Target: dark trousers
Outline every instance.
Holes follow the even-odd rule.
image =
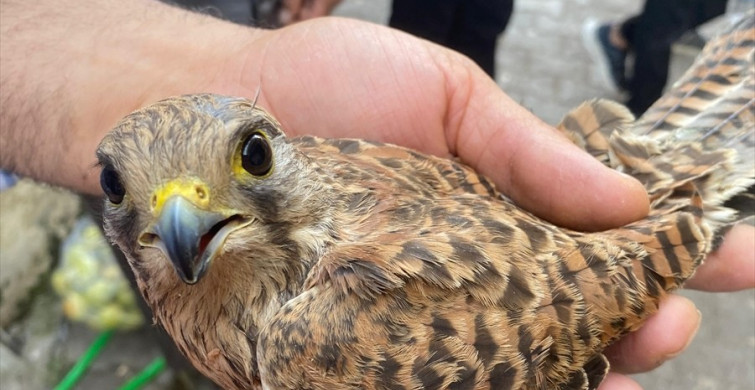
[[[671,45],[686,32],[725,12],[727,0],[647,0],[641,14],[627,20],[621,25],[621,32],[629,44],[629,50],[635,53],[634,71],[628,82],[627,88],[630,95],[627,105],[630,110],[637,115],[641,114],[661,96],[668,77]]]
[[[495,67],[495,53],[497,38],[504,30],[510,18],[513,8],[513,0],[393,0],[392,11],[389,23],[390,26],[432,41],[460,52],[468,56],[490,75],[494,77]]]

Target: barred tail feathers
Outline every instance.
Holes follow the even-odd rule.
[[[624,134],[619,135],[611,144],[620,153],[628,151],[619,139],[630,142],[655,142],[666,163],[676,164],[678,158],[697,163],[698,159],[704,160],[700,165],[705,168],[716,166],[695,180],[706,204],[706,218],[717,226],[725,225],[754,213],[752,207],[755,194],[755,93],[755,10],[741,18],[707,45],[694,64],[681,79],[674,84],[673,88],[660,99]]]
[[[675,82],[671,89],[650,107],[637,121],[634,130],[639,134],[651,135],[685,127],[690,128],[709,128],[736,113],[741,107],[752,106],[752,77],[755,70],[753,66],[753,51],[755,51],[755,12],[750,12],[709,42],[698,57],[695,62],[679,80]],[[719,112],[726,115],[716,115],[717,108],[725,108]],[[733,115],[729,120],[735,123],[737,115]]]
[[[695,183],[705,203],[705,218],[716,229],[720,229],[738,220],[754,214],[755,194],[755,12],[751,12],[717,37],[711,40],[693,65],[678,82],[645,113],[636,122],[623,106],[606,100],[594,100],[585,103],[568,114],[557,127],[574,142],[607,165],[636,177],[644,183],[653,200],[653,207],[663,209],[674,208],[685,201],[674,194],[677,188],[691,182]]]
[[[611,166],[609,156],[611,134],[630,127],[635,118],[626,107],[618,103],[604,99],[594,99],[585,102],[568,113],[556,127],[575,144],[606,165]]]
[[[654,215],[646,219],[609,232],[584,235],[578,239],[580,246],[579,251],[564,255],[566,264],[563,278],[574,280],[583,295],[592,317],[602,331],[601,340],[605,345],[628,331],[635,329],[651,314],[655,312],[659,301],[665,294],[678,288],[691,276],[710,250],[711,242],[711,231],[702,221],[702,198],[693,190],[687,206]],[[576,256],[580,258],[581,266],[575,260]]]

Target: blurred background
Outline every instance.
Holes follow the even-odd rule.
[[[92,360],[78,384],[67,388],[92,389],[144,388],[149,389],[213,388],[194,379],[178,379],[169,363],[164,370],[162,340],[154,335],[159,332],[140,316],[136,301],[107,251],[103,239],[87,222],[76,222],[85,213],[86,203],[71,193],[7,176],[0,178],[0,281],[0,389],[43,389],[58,386],[74,364],[81,356],[93,356],[91,346],[101,347],[101,354]],[[511,97],[549,123],[556,124],[564,114],[584,101],[595,97],[624,98],[603,85],[597,65],[591,62],[580,36],[583,23],[590,18],[605,21],[621,20],[640,11],[643,2],[622,0],[518,0],[505,32],[499,39],[495,59],[496,81]],[[684,354],[650,373],[634,376],[647,389],[693,390],[722,389],[755,389],[755,291],[713,294],[690,291],[681,292],[696,302],[704,318],[696,338]],[[687,34],[672,47],[670,84],[690,65],[700,49],[701,42],[715,32],[719,18],[698,28],[695,34]],[[344,0],[334,11],[335,15],[387,24],[391,10],[390,0]],[[204,7],[202,11],[223,16],[223,10]],[[141,372],[146,375],[143,380],[126,383]],[[113,327],[126,328],[111,334],[102,331]],[[144,373],[145,366],[154,371]]]

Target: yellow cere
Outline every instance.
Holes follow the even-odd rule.
[[[155,190],[151,199],[151,207],[153,215],[158,216],[162,210],[164,203],[170,198],[177,195],[181,196],[192,203],[199,208],[208,209],[210,204],[210,193],[209,188],[205,183],[198,179],[192,179],[180,178],[169,181]]]

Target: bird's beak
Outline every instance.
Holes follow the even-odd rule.
[[[219,252],[228,235],[233,231],[249,224],[251,220],[235,213],[214,211],[210,207],[208,188],[202,183],[197,181],[182,182],[172,181],[162,186],[152,194],[152,209],[155,222],[142,232],[139,238],[139,245],[159,248],[170,260],[179,277],[187,284],[195,284],[205,274],[211,261]]]

